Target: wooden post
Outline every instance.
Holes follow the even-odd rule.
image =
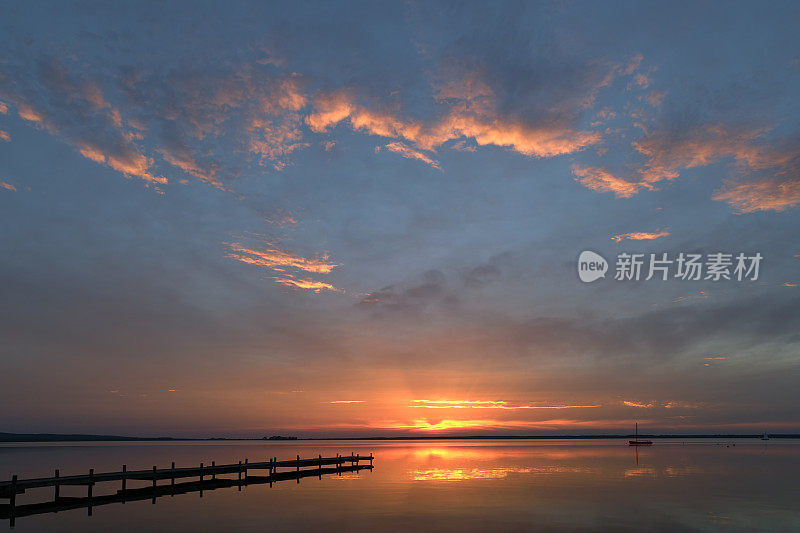
[[[238,463],[238,480],[241,481],[242,477],[242,463],[241,459]]]
[[[156,477],[156,473],[157,469],[155,465],[154,465],[152,469],[153,474],[152,481],[152,485],[155,490],[157,483]]]
[[[369,460],[370,462],[370,466],[372,466],[373,460],[373,454],[374,453],[370,452]]]
[[[171,485],[173,485],[174,487],[175,481],[175,472],[174,474],[175,466],[175,461],[171,462]],[[174,496],[174,494],[171,494],[171,496]]]
[[[212,460],[212,480],[215,480],[216,478],[215,461]]]
[[[297,457],[296,469],[299,473],[300,467],[299,465],[300,457],[298,454]]]
[[[203,480],[203,464],[201,461],[200,466],[200,473],[199,480],[201,484]],[[203,496],[202,485],[199,487],[201,487],[199,491],[199,497],[202,498]]]
[[[12,476],[10,491],[11,489],[10,498],[10,505],[13,509],[15,505],[17,486],[18,477],[16,474]]]
[[[54,487],[54,500],[58,500],[60,496],[60,483],[56,480]],[[55,469],[55,478],[58,479],[60,475],[60,471],[59,469]]]
[[[14,528],[15,524],[15,506],[17,486],[17,481],[18,477],[16,474],[12,476],[11,488],[10,501],[9,503],[11,512],[10,521],[10,527]]]
[[[126,489],[127,468],[126,464],[122,465],[122,478],[121,483],[122,501],[123,505],[125,503]]]
[[[94,479],[93,481],[94,474],[94,470],[93,468],[89,470],[88,498],[89,499],[88,503],[88,507],[87,512],[88,512],[88,516],[92,516],[92,497],[93,487]]]
[[[244,463],[244,472],[245,480],[247,480],[248,476],[248,458],[245,458]]]
[[[271,489],[272,486],[272,476],[276,475],[277,473],[277,457],[273,457],[271,460],[272,466],[272,468],[270,476],[270,481],[269,485]]]

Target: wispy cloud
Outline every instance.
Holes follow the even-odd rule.
[[[500,409],[507,410],[530,409],[568,409],[591,408],[601,407],[599,404],[593,405],[567,405],[527,404],[510,402],[499,400],[412,400],[409,407],[436,409]]]
[[[615,235],[610,238],[616,242],[620,242],[625,239],[630,240],[652,240],[667,236],[669,236],[671,232],[665,231],[649,232],[633,232]]]
[[[341,292],[341,290],[328,283],[308,278],[300,279],[295,278],[292,276],[287,275],[282,277],[273,277],[276,283],[287,286],[300,289],[306,289],[318,293],[322,291],[326,291]]]
[[[339,264],[330,262],[328,254],[311,258],[305,258],[269,245],[262,250],[248,248],[239,243],[232,243],[228,245],[231,251],[227,257],[249,264],[271,268],[290,267],[312,273],[329,273]]]
[[[624,406],[639,408],[650,408],[654,407],[655,403],[645,403],[637,401],[628,401],[626,400],[622,402]]]
[[[8,142],[11,140],[10,136],[6,131],[2,130],[0,130],[0,140]]]
[[[159,184],[166,184],[168,180],[162,176],[157,176],[152,173],[153,159],[146,156],[131,146],[122,145],[114,149],[89,141],[78,144],[78,150],[81,155],[97,163],[104,164],[128,177],[138,177],[148,182]]]
[[[222,183],[216,178],[216,168],[214,167],[207,169],[202,168],[192,156],[186,153],[171,153],[164,148],[160,148],[158,151],[167,163],[186,172],[191,175],[196,177],[202,181],[212,185],[220,189],[225,189]]]
[[[401,154],[404,158],[415,159],[421,161],[437,169],[442,170],[439,162],[431,158],[422,152],[414,149],[401,142],[391,142],[383,147],[390,151]],[[376,152],[378,151],[380,147],[376,147]]]
[[[16,192],[17,190],[15,186],[5,182],[0,181],[0,188],[2,188],[9,191],[13,191]]]
[[[633,196],[643,188],[651,188],[650,184],[639,182],[633,182],[623,178],[616,176],[607,170],[600,167],[585,166],[575,163],[572,167],[572,171],[578,181],[587,188],[600,192],[612,192],[619,198],[629,198]]]
[[[572,170],[584,185],[597,191],[613,191],[619,197],[628,198],[644,189],[652,190],[659,182],[676,179],[686,170],[729,161],[738,174],[739,179],[731,179],[712,195],[712,199],[726,202],[742,213],[771,210],[782,211],[800,203],[800,181],[797,177],[800,170],[800,152],[793,143],[770,142],[767,136],[772,127],[734,127],[715,124],[702,127],[683,128],[678,132],[658,130],[630,143],[637,153],[646,157],[644,164],[637,168],[631,179],[615,176],[603,168],[575,165]]]
[[[137,136],[117,122],[118,113],[110,112],[98,86],[92,82],[80,81],[58,61],[45,61],[40,67],[40,84],[23,95],[16,86],[9,92],[6,87],[0,87],[11,102],[15,104],[21,118],[50,133],[61,137],[83,156],[97,163],[104,164],[128,177],[139,177],[158,190],[157,186],[167,183],[167,179],[154,173],[152,158],[145,155],[135,141]]]
[[[240,243],[236,242],[228,244],[229,250],[228,257],[247,264],[268,268],[279,274],[271,278],[277,283],[292,288],[310,290],[317,293],[324,291],[344,292],[329,283],[307,277],[300,277],[286,270],[291,269],[305,273],[322,274],[328,274],[340,264],[331,262],[328,254],[308,258],[297,255],[269,244],[263,249],[249,248]]]
[[[800,180],[796,176],[779,176],[741,183],[731,183],[714,193],[712,199],[720,201],[724,201],[731,205],[740,213],[748,213],[771,210],[782,211],[800,204]]]
[[[19,116],[24,120],[35,123],[42,123],[43,119],[42,115],[36,111],[30,106],[24,103],[18,103],[17,106]]]

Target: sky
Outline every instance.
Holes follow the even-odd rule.
[[[630,431],[635,421],[651,432],[800,432],[800,237],[800,40],[796,33],[800,4],[736,2],[118,2],[5,2],[0,27],[0,281],[0,431],[122,434],[188,437],[581,434]],[[758,276],[747,279],[613,279],[619,254],[762,255]],[[584,284],[578,276],[577,259],[584,249],[600,254],[609,264],[605,278]]]

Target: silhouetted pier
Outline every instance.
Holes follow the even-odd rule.
[[[237,486],[240,491],[242,486],[254,484],[271,484],[279,481],[296,480],[298,484],[301,478],[333,475],[373,468],[373,456],[371,452],[369,456],[355,455],[323,458],[320,454],[317,458],[288,460],[278,461],[275,457],[263,462],[250,462],[246,459],[235,464],[217,465],[212,461],[211,465],[200,464],[196,467],[176,468],[174,461],[170,468],[139,470],[128,470],[125,464],[119,472],[95,473],[93,468],[85,475],[60,476],[60,470],[56,468],[54,477],[21,479],[14,475],[10,481],[0,482],[0,498],[9,498],[9,504],[0,504],[0,518],[10,519],[13,527],[15,518],[79,508],[87,508],[90,517],[94,506],[150,499],[154,505],[157,497],[194,492],[199,492],[202,498],[203,491]],[[16,496],[29,489],[53,487],[53,500],[44,502],[16,505]],[[119,481],[122,487],[113,494],[105,495],[92,495],[95,484]],[[87,487],[87,497],[66,497],[60,495],[60,486],[78,485]],[[128,481],[152,481],[152,486],[127,488]],[[252,470],[267,471],[261,475],[249,474]],[[197,480],[175,483],[178,479],[197,478]],[[236,475],[236,478],[217,478],[218,475]],[[168,479],[169,484],[157,483]]]

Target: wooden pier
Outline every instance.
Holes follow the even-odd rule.
[[[203,491],[236,486],[241,490],[242,486],[254,484],[271,484],[279,481],[296,480],[298,484],[301,478],[333,475],[373,468],[373,455],[366,456],[354,454],[349,456],[321,457],[302,459],[298,455],[295,460],[278,460],[274,457],[266,461],[250,462],[246,459],[235,464],[217,465],[212,461],[211,465],[200,464],[196,467],[176,468],[174,461],[170,468],[139,470],[128,470],[125,464],[119,472],[95,473],[93,468],[83,475],[62,476],[57,468],[53,477],[20,479],[15,474],[10,481],[0,482],[0,498],[9,498],[9,504],[0,504],[0,518],[10,520],[13,527],[15,518],[78,508],[87,508],[90,517],[94,506],[150,499],[154,505],[157,497],[194,492],[199,492],[202,498]],[[16,496],[29,489],[53,487],[53,500],[44,502],[16,505]],[[120,489],[113,494],[92,496],[95,484],[120,481]],[[60,486],[79,485],[87,487],[87,497],[65,497],[60,495]],[[134,481],[151,481],[153,485],[139,488],[127,488],[127,482]],[[199,478],[192,481],[176,483],[176,479]],[[236,475],[236,478],[217,478],[218,475]],[[259,475],[253,475],[248,472],[253,471],[266,471]],[[168,479],[168,484],[157,484]]]

